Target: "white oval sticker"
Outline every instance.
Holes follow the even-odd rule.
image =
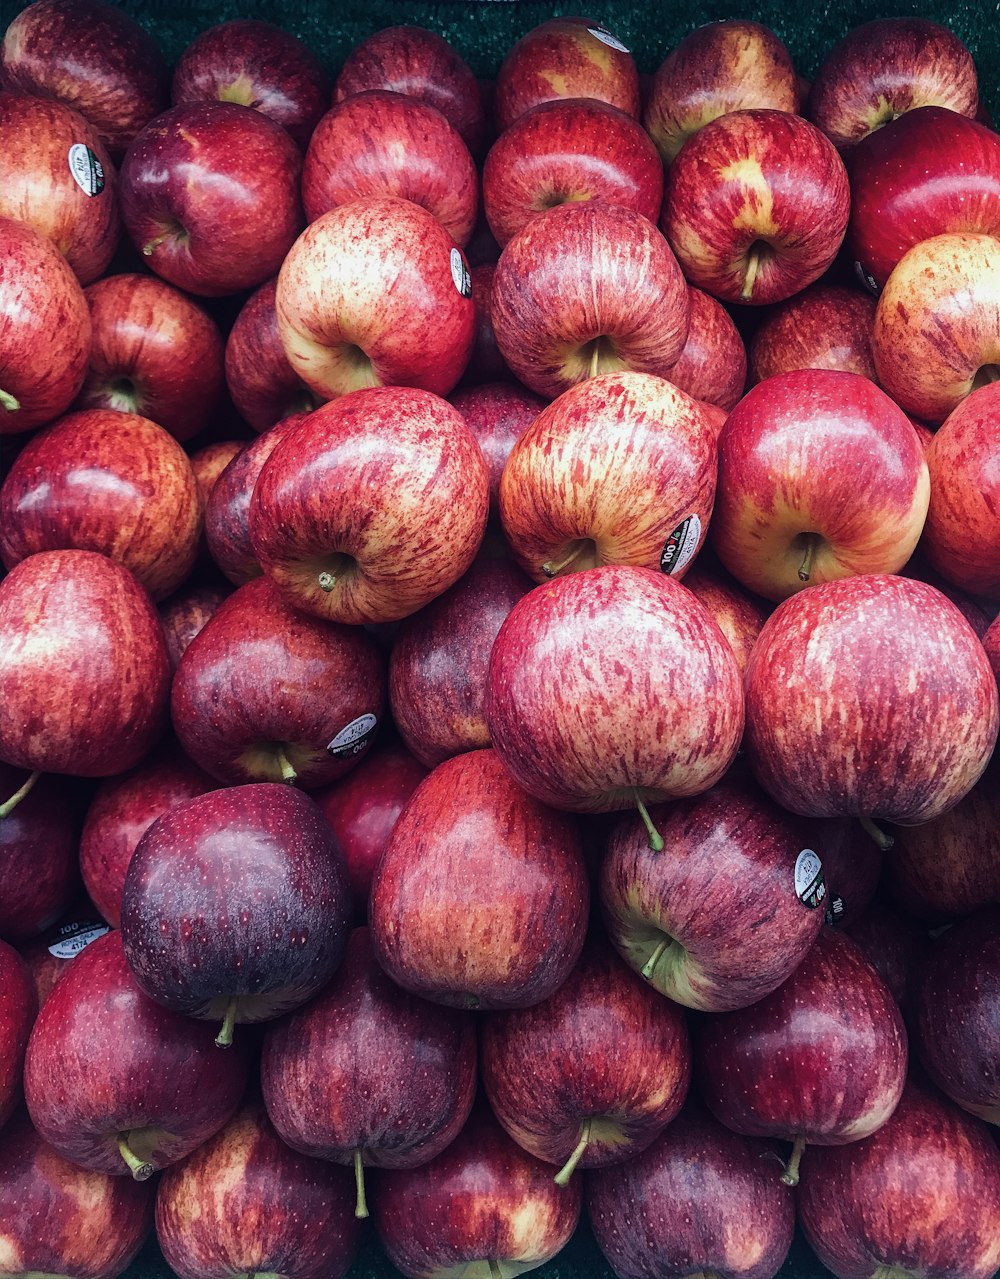
[[[665,543],[660,559],[661,570],[669,575],[677,574],[689,564],[699,547],[702,533],[702,524],[698,514],[691,514],[677,526]]]
[[[462,296],[468,298],[472,296],[472,283],[471,274],[460,250],[456,247],[450,250],[450,265],[452,277],[456,288]]]
[[[74,957],[99,937],[110,931],[109,924],[88,921],[84,923],[75,923],[63,926],[59,931],[56,939],[48,947],[48,952],[56,958],[67,960]]]
[[[105,184],[105,176],[103,167],[92,149],[82,143],[75,143],[69,148],[68,163],[71,176],[83,192],[89,196],[96,196],[103,191]]]
[[[803,903],[811,908],[817,908],[824,900],[827,893],[821,861],[817,853],[810,849],[803,849],[798,855],[795,864],[794,879],[796,894]]]
[[[589,33],[604,44],[622,53],[628,54],[631,51],[618,38],[605,28],[601,27],[590,27]]]
[[[366,713],[356,718],[339,731],[326,747],[328,753],[335,758],[344,759],[361,753],[366,747],[377,725],[377,717],[372,713]]]

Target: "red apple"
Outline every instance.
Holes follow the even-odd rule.
[[[246,440],[219,440],[206,445],[190,454],[190,462],[194,473],[202,512],[206,508],[212,492],[228,465],[246,445]]]
[[[70,962],[86,947],[111,930],[105,921],[97,919],[97,913],[86,899],[78,899],[64,914],[61,921],[47,934],[21,946],[21,953],[29,966],[37,995],[39,1009],[45,1003]]]
[[[872,353],[872,333],[876,307],[873,299],[858,291],[839,285],[816,283],[776,306],[757,328],[749,342],[748,353],[751,379],[755,384],[780,373],[809,368],[843,370],[877,381]]]
[[[869,910],[879,886],[885,857],[884,850],[853,817],[830,817],[821,820],[817,827],[817,839],[822,849],[824,878],[827,886],[826,915],[827,922],[851,929],[860,916]]]
[[[684,583],[714,618],[731,647],[741,672],[745,672],[750,653],[770,610],[765,602],[753,596],[723,570],[705,561],[703,556],[684,576]]]
[[[845,166],[831,143],[817,128],[796,115],[771,109],[732,111],[705,125],[675,159],[668,172],[660,224],[690,283],[727,302],[760,305],[784,300],[818,279],[834,261],[846,231],[851,199]]]
[[[929,945],[926,932],[912,916],[905,915],[876,898],[858,915],[845,924],[847,935],[857,944],[885,981],[898,1005],[908,1027],[912,1031],[912,1011],[919,967]]]
[[[204,309],[186,295],[157,278],[135,274],[123,274],[104,278],[86,289],[93,333],[87,378],[74,407],[81,409],[99,408],[114,409],[150,418],[183,443],[195,435],[216,417],[223,388],[223,342],[217,325]]]
[[[513,446],[545,406],[546,401],[518,384],[510,381],[487,383],[455,391],[448,399],[462,415],[481,447],[489,469],[491,515],[498,516],[499,486],[503,468]]]
[[[55,921],[68,905],[78,883],[77,866],[78,806],[72,793],[60,778],[39,777],[32,784],[30,790],[10,812],[0,818],[0,939],[19,943],[39,934]],[[31,780],[21,771],[0,762],[0,806]]]
[[[473,349],[462,380],[464,384],[471,384],[474,388],[478,383],[494,380],[511,380],[510,371],[497,345],[492,320],[492,294],[496,260],[471,267],[472,294],[475,316],[475,336]]]
[[[0,1060],[0,1130],[7,1123],[21,1099],[24,1056],[30,1032],[38,1011],[38,1003],[32,976],[26,963],[14,948],[4,941],[0,941],[0,1040],[3,1050]]]
[[[275,308],[276,276],[263,284],[249,297],[237,316],[226,342],[224,359],[226,383],[235,408],[255,432],[260,433],[284,418],[316,408],[320,401],[293,370],[281,344]]]
[[[668,380],[695,399],[717,405],[728,413],[743,395],[747,376],[747,350],[735,324],[721,303],[701,290],[689,287],[690,323],[687,338],[677,361],[668,372]]]
[[[302,155],[283,128],[254,109],[229,102],[204,102],[176,106],[156,117],[132,142],[121,166],[119,188],[122,217],[129,236],[157,275],[186,291],[203,296],[227,295],[257,286],[277,271],[303,225],[299,191]]]
[[[204,626],[220,605],[228,592],[212,585],[186,589],[172,596],[161,604],[158,611],[163,625],[172,670],[176,671],[180,660],[193,638]]]

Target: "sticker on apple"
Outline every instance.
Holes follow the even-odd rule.
[[[846,908],[846,904],[842,896],[831,897],[826,911],[825,922],[829,925],[836,926],[842,923]]]
[[[588,30],[590,34],[605,45],[625,54],[630,52],[627,46],[621,42],[618,38],[605,28],[601,27],[590,27]]]
[[[682,521],[674,530],[666,542],[660,557],[660,567],[665,574],[676,574],[687,566],[697,551],[701,539],[702,527],[700,517],[696,514],[692,514]]]
[[[68,161],[70,172],[75,182],[85,194],[92,197],[101,193],[105,186],[105,175],[103,167],[93,150],[83,143],[75,143],[69,148]]]
[[[803,849],[797,856],[794,872],[794,879],[796,895],[806,906],[812,909],[819,907],[827,897],[827,892],[821,860],[816,852],[810,849]]]
[[[459,248],[455,247],[450,250],[450,265],[453,280],[456,288],[463,297],[468,298],[472,296],[472,277]]]
[[[372,713],[365,713],[352,721],[339,731],[327,746],[327,752],[336,759],[348,759],[361,753],[368,745],[377,726],[377,717]]]
[[[87,921],[76,921],[60,926],[51,936],[47,948],[49,953],[56,958],[65,960],[72,959],[92,942],[110,931],[110,927],[107,922]]]
[[[880,291],[877,281],[873,275],[867,271],[860,261],[855,260],[854,265],[854,270],[859,282],[871,292],[876,297],[879,295]]]

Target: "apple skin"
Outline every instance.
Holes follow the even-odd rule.
[[[27,964],[17,951],[6,942],[0,940],[0,1036],[4,1049],[0,1064],[0,1130],[8,1122],[21,1099],[24,1056],[30,1032],[38,1011],[38,1003],[33,980]]]
[[[714,565],[703,556],[685,572],[684,584],[698,599],[716,621],[732,649],[741,673],[745,671],[751,650],[770,611],[770,606],[747,591],[720,566]]]
[[[180,660],[190,643],[220,606],[229,591],[213,586],[195,586],[181,591],[162,603],[158,610],[165,633],[171,669],[175,673]]]
[[[518,600],[530,590],[533,584],[514,564],[503,560],[477,560],[456,584],[417,613],[404,620],[392,645],[388,673],[389,700],[395,725],[411,753],[429,769],[462,752],[490,746],[484,708],[490,652],[500,626]]]
[[[138,132],[166,105],[168,79],[166,62],[157,42],[137,22],[116,6],[96,0],[36,0],[21,11],[7,29],[0,52],[0,70],[6,86],[18,92],[61,101],[88,119],[107,143],[114,159],[118,159]]]
[[[24,222],[51,240],[64,255],[83,286],[93,282],[106,271],[116,251],[122,231],[116,195],[117,175],[108,153],[96,129],[77,112],[59,102],[0,91],[0,123],[5,139],[4,155],[0,158],[0,215]],[[81,166],[78,170],[71,166],[71,159]]]
[[[723,564],[747,589],[776,602],[808,587],[864,573],[897,573],[911,557],[924,526],[930,494],[930,480],[924,452],[906,416],[883,391],[858,373],[808,368],[775,375],[753,387],[730,414],[718,441],[718,484],[711,528],[713,547]]]
[[[249,18],[223,22],[202,31],[183,49],[173,71],[171,93],[173,105],[212,100],[234,102],[253,108],[285,128],[303,151],[316,124],[326,109],[332,87],[320,59],[304,41],[273,23]]]
[[[600,872],[600,901],[609,938],[624,961],[659,993],[689,1008],[719,1012],[746,1007],[774,991],[801,963],[823,926],[826,901],[800,898],[796,859],[804,849],[815,850],[823,860],[823,845],[818,830],[781,809],[755,787],[727,778],[703,795],[649,811],[666,847],[653,853],[639,814],[624,815],[614,827]]]
[[[21,946],[21,953],[29,966],[37,995],[39,1010],[44,1004],[71,961],[88,945],[111,930],[110,925],[97,918],[97,913],[85,898],[77,897],[73,906],[63,914],[61,921],[46,935]]]
[[[206,508],[208,501],[217,482],[228,465],[246,444],[246,440],[216,440],[189,454],[197,485],[202,512]]]
[[[623,963],[603,938],[592,936],[567,980],[549,998],[529,1008],[483,1014],[479,1052],[484,1090],[496,1118],[511,1137],[529,1153],[561,1168],[559,1185],[568,1169],[601,1167],[631,1159],[648,1146],[679,1113],[691,1081],[691,1050],[684,1015],[678,1006],[655,993]],[[587,1143],[577,1163],[571,1159],[582,1140]]]
[[[276,275],[253,292],[237,315],[226,341],[224,361],[226,383],[232,402],[241,416],[255,432],[261,433],[282,419],[318,407],[320,401],[293,370],[284,351],[279,334],[275,304],[277,281]]]
[[[201,504],[190,460],[178,442],[162,427],[142,416],[110,409],[89,409],[67,414],[34,436],[19,454],[0,488],[0,556],[8,569],[39,551],[84,550],[103,553],[132,572],[154,601],[163,600],[186,580],[194,564],[201,527]]]
[[[998,690],[981,643],[956,606],[927,584],[889,575],[864,575],[816,586],[783,602],[768,619],[752,652],[745,679],[747,721],[746,752],[759,781],[786,809],[806,815],[876,815],[903,825],[918,825],[950,809],[969,791],[986,768],[997,738]]]
[[[587,17],[568,16],[552,18],[532,28],[509,49],[497,73],[493,106],[498,132],[506,130],[516,118],[539,103],[565,98],[591,98],[606,102],[634,118],[640,115],[639,78],[632,55],[608,29]]]
[[[417,1169],[379,1171],[374,1175],[373,1214],[378,1238],[391,1263],[411,1279],[460,1279],[469,1274],[495,1274],[507,1279],[533,1269],[554,1257],[570,1240],[580,1220],[582,1193],[579,1185],[555,1186],[551,1166],[522,1151],[503,1131],[485,1104],[478,1104],[456,1140],[431,1162]]]
[[[287,605],[269,580],[262,578],[245,584],[227,598],[187,649],[177,669],[171,692],[171,713],[177,738],[191,759],[224,785],[292,781],[308,790],[330,783],[348,772],[361,759],[382,716],[386,697],[384,664],[373,639],[361,630],[311,617]]]
[[[246,1022],[269,1020],[306,1002],[328,982],[342,961],[348,933],[351,904],[344,856],[316,804],[306,795],[287,785],[264,783],[217,790],[187,799],[164,812],[142,835],[127,867],[121,905],[121,936],[127,963],[139,987],[161,1006],[194,1018]]]
[[[495,381],[457,390],[450,395],[449,401],[462,415],[481,447],[489,469],[491,518],[499,515],[499,487],[503,468],[513,446],[547,404],[543,398],[512,381]]]
[[[214,1027],[175,1014],[148,999],[137,986],[126,963],[120,933],[114,929],[89,944],[65,969],[41,1010],[29,1040],[25,1064],[25,1095],[31,1119],[42,1138],[79,1167],[120,1176],[131,1175],[118,1145],[119,1134],[125,1137],[132,1154],[147,1165],[134,1179],[146,1180],[148,1164],[157,1170],[184,1157],[224,1126],[239,1105],[248,1080],[248,1057],[239,1043],[226,1054],[214,1047]]]
[[[128,235],[156,274],[187,292],[208,297],[229,295],[257,286],[276,273],[300,231],[303,219],[299,191],[302,159],[297,146],[283,128],[254,109],[229,102],[198,102],[173,107],[157,116],[130,144],[119,173],[120,210]]]
[[[39,1137],[26,1114],[21,1114],[4,1131],[0,1139],[0,1231],[4,1241],[3,1275],[39,1274],[72,1275],[80,1279],[116,1279],[132,1264],[152,1230],[153,1187],[78,1167],[58,1154]]]
[[[913,918],[875,899],[858,915],[844,923],[846,934],[858,945],[886,982],[899,1008],[909,1031],[911,1044],[919,1050],[919,1043],[913,1039],[913,1006],[919,968],[930,943],[924,928]]]
[[[832,264],[845,236],[851,197],[846,170],[835,148],[817,128],[798,116],[770,108],[733,111],[708,123],[687,143],[669,168],[659,224],[682,266],[688,282],[724,302],[760,305],[782,301],[817,280]]]
[[[693,1100],[689,1100],[676,1119],[644,1152],[623,1164],[586,1173],[584,1188],[586,1210],[599,1248],[618,1279],[644,1279],[653,1274],[662,1276],[708,1274],[723,1279],[774,1279],[788,1255],[796,1223],[793,1192],[773,1176],[770,1160],[778,1153],[772,1143],[731,1133]],[[630,1223],[644,1222],[642,1230],[634,1229]]]
[[[851,929],[855,921],[868,911],[879,888],[885,857],[883,850],[854,817],[826,817],[819,823],[817,839],[822,847],[824,877],[828,891],[826,903],[827,922]]]
[[[493,279],[492,318],[498,347],[515,376],[537,394],[552,400],[574,384],[601,373],[631,370],[667,377],[682,352],[689,325],[689,300],[681,269],[665,240],[648,220],[631,210],[595,201],[558,205],[535,216],[504,248]]]
[[[114,409],[150,418],[181,442],[189,440],[216,417],[223,388],[223,341],[216,322],[193,300],[156,277],[129,273],[102,278],[85,290],[92,321],[92,342],[87,378],[74,407]]]
[[[848,252],[865,280],[876,292],[883,287],[896,264],[909,248],[921,241],[943,233],[962,232],[1000,234],[1000,139],[993,130],[943,105],[915,107],[869,135],[851,150],[847,161],[853,202],[847,237]]]
[[[331,209],[363,197],[391,197],[411,200],[434,215],[463,249],[471,237],[476,221],[479,202],[479,182],[475,163],[460,133],[439,110],[410,96],[385,90],[371,90],[353,95],[330,110],[318,122],[309,141],[302,173],[302,197],[307,221],[312,222]]]
[[[483,382],[512,380],[511,372],[498,348],[492,322],[492,294],[496,263],[496,259],[491,262],[471,266],[472,296],[475,315],[475,336],[473,350],[462,378],[462,385],[474,387]],[[498,248],[496,258],[500,256]]]
[[[444,396],[457,385],[472,352],[475,333],[474,307],[464,258],[445,227],[425,208],[397,197],[367,197],[333,209],[311,223],[288,251],[279,273],[275,300],[279,335],[289,363],[298,376],[323,400],[355,390],[388,384],[414,386]]]
[[[906,412],[938,425],[973,391],[992,379],[1000,357],[1000,242],[988,234],[952,233],[932,237],[909,248],[894,268],[879,298],[873,328],[873,355],[879,382]]]
[[[751,382],[758,383],[777,374],[805,368],[835,369],[850,372],[877,381],[872,350],[872,334],[876,305],[873,299],[855,289],[819,282],[777,305],[756,329],[747,347]]]
[[[518,565],[537,583],[607,564],[635,565],[681,577],[706,537],[715,497],[717,454],[715,438],[697,403],[664,378],[626,370],[590,378],[571,387],[544,409],[515,443],[500,478],[499,509],[504,532]],[[668,547],[680,537],[680,553],[668,560]]]
[[[289,603],[319,617],[352,624],[395,621],[412,614],[453,585],[471,565],[485,533],[489,502],[488,471],[482,452],[458,411],[432,392],[408,387],[379,387],[353,393],[321,407],[285,436],[266,460],[256,482],[249,507],[250,540],[255,557]]]
[[[830,49],[813,80],[806,104],[806,115],[845,152],[876,130],[912,109],[935,104],[974,118],[979,102],[976,68],[967,46],[946,27],[922,17],[901,16],[876,19],[856,26]]]
[[[489,226],[501,248],[537,213],[566,202],[600,200],[633,210],[654,223],[659,215],[663,189],[663,170],[656,149],[636,118],[600,100],[582,97],[557,99],[538,104],[522,114],[495,140],[483,165],[483,206]]]
[[[776,1137],[820,1145],[841,1145],[868,1137],[888,1120],[902,1096],[908,1060],[907,1038],[900,1012],[884,980],[851,940],[837,930],[825,927],[793,974],[769,996],[742,1010],[706,1014],[699,1022],[694,1066],[708,1108],[726,1126],[747,1136]]]
[[[798,112],[800,95],[797,76],[787,47],[770,28],[751,20],[731,19],[698,26],[670,51],[654,75],[643,111],[643,124],[656,145],[666,167],[670,165],[687,140],[715,118],[736,110],[767,108],[792,113]]]
[[[86,377],[92,334],[90,315],[82,288],[63,255],[47,238],[26,224],[0,216],[0,314],[4,315],[0,353],[0,437],[27,431],[54,419],[70,407]]]
[[[352,1215],[353,1181],[339,1169],[290,1150],[275,1132],[259,1100],[247,1101],[223,1129],[183,1161],[165,1171],[157,1188],[155,1216],[157,1239],[165,1262],[179,1279],[223,1279],[239,1272],[277,1274],[293,1279],[342,1279],[354,1261],[361,1239],[361,1228]]]
[[[89,777],[111,776],[136,765],[156,743],[166,727],[170,674],[164,634],[150,598],[128,570],[94,551],[42,551],[17,564],[0,584],[0,683],[5,691],[0,707],[0,759],[21,768]]]
[[[517,604],[500,629],[490,658],[486,713],[492,744],[517,784],[546,804],[582,812],[612,811],[632,806],[637,794],[649,803],[698,794],[719,780],[733,760],[742,735],[744,718],[742,683],[734,655],[714,620],[683,584],[659,572],[615,564],[568,575],[532,591]]]
[[[121,896],[127,867],[141,835],[161,814],[185,800],[218,788],[217,783],[182,752],[176,742],[169,739],[130,772],[103,781],[96,790],[87,811],[79,841],[80,870],[90,899],[107,922],[114,927],[120,927]]]
[[[31,790],[0,822],[0,939],[20,943],[42,932],[57,919],[69,903],[77,884],[77,866],[78,806],[68,787],[56,778],[41,776]],[[15,794],[28,779],[26,773],[0,762],[0,803]]]
[[[910,1081],[895,1112],[881,1130],[867,1140],[838,1148],[810,1149],[803,1158],[798,1200],[799,1223],[818,1258],[839,1279],[864,1279],[876,1275],[919,1275],[931,1279],[991,1279],[1000,1265],[1000,1156],[985,1124],[964,1113],[926,1085]]]
[[[747,373],[747,350],[735,324],[721,303],[701,290],[689,287],[690,319],[688,334],[680,356],[669,372],[668,380],[695,399],[717,405],[728,413],[738,402],[745,390]]]
[[[385,27],[367,36],[349,52],[336,79],[333,96],[334,105],[367,90],[385,90],[404,94],[437,109],[460,133],[473,155],[480,154],[486,135],[486,125],[480,85],[472,71],[449,42],[436,32],[411,24]]]
[[[374,874],[369,909],[372,942],[378,962],[398,985],[429,1000],[463,1008],[527,1007],[544,999],[564,982],[582,950],[591,895],[575,821],[532,800],[511,779],[494,750],[478,750],[455,757],[436,767],[412,794],[392,830]],[[454,945],[454,920],[463,919],[463,945]]]
[[[967,1112],[1000,1126],[1000,962],[1000,909],[995,907],[957,921],[931,944],[922,964],[915,997],[915,1048],[923,1066],[934,1083]]]

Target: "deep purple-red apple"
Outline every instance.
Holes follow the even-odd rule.
[[[774,308],[756,329],[747,346],[751,381],[760,382],[774,375],[800,369],[837,369],[876,380],[872,348],[872,334],[876,305],[874,300],[858,290],[821,282],[812,285]]]
[[[58,918],[68,905],[78,883],[77,866],[78,802],[63,780],[40,776],[31,785],[31,789],[0,821],[0,939],[19,943],[40,933]],[[31,780],[23,771],[0,762],[0,805],[4,804]]]
[[[7,1123],[21,1099],[24,1057],[29,1035],[38,1010],[38,1003],[33,980],[27,964],[18,952],[6,942],[0,941],[0,1044],[3,1050],[0,1056],[0,1130]]]
[[[747,376],[747,350],[734,321],[720,302],[702,290],[689,287],[690,319],[688,334],[680,355],[668,374],[668,380],[695,399],[717,405],[728,413],[743,395]]]
[[[455,391],[448,399],[459,410],[481,447],[489,469],[491,516],[498,515],[499,488],[502,471],[513,445],[545,406],[546,401],[513,381],[486,383]]]
[[[175,672],[180,660],[193,638],[204,626],[217,609],[228,593],[227,589],[209,585],[192,587],[183,589],[162,603],[158,610],[165,633],[171,668]]]
[[[236,318],[226,341],[224,362],[226,383],[235,408],[256,432],[262,432],[281,420],[297,413],[310,411],[321,402],[292,368],[284,351],[278,330],[275,302],[277,276],[263,284],[248,298]]]

